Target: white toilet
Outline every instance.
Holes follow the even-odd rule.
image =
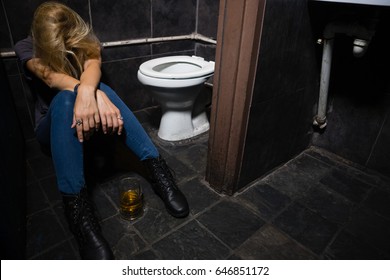
[[[149,89],[152,96],[161,105],[162,111],[162,115],[158,135],[162,139],[168,141],[176,141],[188,139],[205,132],[209,130],[209,122],[205,110],[195,116],[193,114],[194,103],[200,91],[209,77],[214,74],[214,62],[209,62],[200,57],[192,56],[170,56],[150,60],[141,64],[137,74],[139,81]]]

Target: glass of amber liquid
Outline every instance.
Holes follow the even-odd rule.
[[[144,211],[143,202],[143,194],[139,179],[132,177],[126,177],[121,179],[119,183],[119,193],[120,197],[119,198],[120,204],[119,211],[122,218],[128,220],[132,221],[142,216]]]

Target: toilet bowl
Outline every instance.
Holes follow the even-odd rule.
[[[178,141],[188,139],[203,133],[209,130],[209,122],[204,108],[195,114],[194,105],[196,99],[205,82],[214,74],[214,62],[209,62],[200,57],[192,56],[168,56],[147,61],[141,64],[137,73],[138,79],[144,86],[148,88],[151,95],[160,105],[162,109],[162,115],[158,135],[162,139],[168,141]]]

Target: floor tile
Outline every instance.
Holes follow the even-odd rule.
[[[271,173],[270,175],[264,178],[264,182],[268,183],[272,187],[294,199],[301,196],[300,195],[318,182],[324,174],[326,174],[330,168],[328,165],[316,159],[303,154],[298,157],[292,161]]]
[[[58,222],[54,212],[50,208],[36,213],[32,215],[27,217],[27,232],[26,257],[28,258],[32,258],[36,255],[63,241],[65,237],[64,231]]]
[[[51,175],[53,176],[46,177],[46,178],[39,181],[43,191],[48,199],[48,200],[51,206],[52,205],[58,203],[62,203],[62,198],[58,189],[57,186],[56,175]]]
[[[225,259],[229,254],[230,250],[219,241],[208,231],[203,228],[196,221],[192,221],[185,225],[160,241],[153,245],[154,248],[161,259],[175,259],[194,260]]]
[[[369,208],[373,210],[377,213],[389,219],[390,219],[390,194],[389,192],[378,189],[374,189],[369,195],[365,202],[365,205]]]
[[[240,201],[240,203],[244,203],[256,211],[263,219],[268,220],[272,219],[276,215],[290,203],[291,199],[287,196],[276,190],[269,185],[260,181],[260,182],[252,186],[247,190],[236,196]]]
[[[56,215],[56,217],[60,225],[64,232],[67,239],[73,237],[73,235],[70,231],[69,229],[69,225],[67,222],[64,211],[63,205],[62,203],[58,203],[58,204],[52,206],[52,208]]]
[[[62,242],[59,244],[50,249],[46,252],[36,257],[35,259],[42,260],[72,260],[77,259],[79,258],[78,253],[75,253],[75,251],[72,245],[69,241],[64,241],[66,242]]]
[[[311,179],[306,178],[306,177],[299,174],[299,170],[296,170],[296,168],[289,167],[287,166],[283,166],[272,173],[265,178],[264,177],[264,182],[268,184],[275,189],[293,199],[300,196],[301,193],[306,191],[307,189],[311,187],[313,183]]]
[[[189,217],[182,219],[178,219],[173,217],[164,209],[148,208],[143,217],[138,221],[134,222],[134,227],[141,233],[143,238],[150,244],[160,239],[167,234],[186,221]]]
[[[338,163],[333,154],[329,153],[326,151],[322,149],[319,149],[313,146],[304,151],[305,154],[317,159],[324,163],[328,164],[330,166],[336,166]]]
[[[48,201],[41,188],[38,182],[36,182],[32,184],[26,186],[27,195],[28,199],[27,200],[27,215],[46,208],[50,206]]]
[[[356,212],[349,222],[346,227],[346,231],[350,233],[358,238],[363,240],[367,243],[373,246],[389,255],[390,255],[390,244],[389,240],[390,232],[390,221],[378,215],[374,212],[366,207],[362,207]]]
[[[240,245],[260,228],[265,222],[248,210],[235,202],[227,201],[223,201],[210,209],[199,217],[197,219],[204,225],[214,234],[224,242],[231,248],[234,249]]]
[[[368,244],[364,241],[345,231],[342,231],[332,243],[326,251],[324,255],[325,259],[344,260],[354,260],[369,259],[373,260],[380,259],[388,259],[389,255],[379,251],[379,250]]]
[[[186,180],[189,178],[193,178],[196,174],[192,168],[186,165],[175,156],[167,156],[165,159],[168,165],[169,165],[173,172],[174,177],[179,186],[180,186],[181,181]]]
[[[129,259],[140,260],[154,260],[158,259],[158,257],[154,251],[150,250],[148,250],[134,255],[129,258]]]
[[[102,231],[103,234],[111,246],[116,259],[128,259],[132,255],[140,251],[145,248],[146,244],[137,233],[134,228],[132,223],[128,221],[121,218],[117,215],[106,220],[101,223]]]
[[[55,173],[54,166],[53,166],[51,158],[43,155],[42,156],[33,158],[29,160],[28,161],[32,169],[35,176],[38,180],[46,177],[50,176]]]
[[[184,150],[180,152],[177,156],[185,165],[189,167],[193,170],[198,174],[205,174],[206,170],[207,149],[206,149],[205,145],[201,144],[196,144],[194,145],[187,145]]]
[[[343,195],[352,201],[356,202],[360,202],[363,200],[367,193],[372,187],[372,186],[361,181],[355,178],[350,176],[344,172],[339,170],[335,169],[328,174],[323,177],[320,181],[321,183],[330,188]]]
[[[101,188],[94,188],[91,192],[90,196],[94,204],[96,210],[96,214],[98,218],[98,219],[102,220],[112,216],[118,213],[118,211],[116,207],[115,209],[114,202],[110,201],[108,196],[106,196],[103,189]]]
[[[302,194],[302,198],[299,199],[299,202],[314,212],[331,221],[337,223],[342,224],[348,221],[351,214],[354,208],[355,204],[336,192],[319,184],[312,187],[306,192]]]
[[[316,259],[315,255],[308,251],[291,239],[289,237],[272,226],[266,225],[259,230],[235,251],[235,255],[240,257],[240,259],[249,260],[263,260],[267,259],[272,260],[287,260],[302,259],[300,260]]]
[[[370,185],[379,187],[388,191],[390,191],[390,178],[385,177],[381,175],[374,171],[368,169],[364,167],[350,163],[350,165],[343,164],[338,166],[337,169],[343,173],[349,176],[359,180]]]
[[[297,203],[293,203],[281,214],[276,218],[273,224],[303,245],[305,246],[317,254],[320,254],[331,240],[338,228],[335,224],[330,222],[306,208]]]
[[[292,167],[299,171],[299,174],[304,175],[314,180],[318,180],[318,178],[321,178],[331,167],[326,163],[322,161],[307,155],[307,154],[303,153],[287,163],[287,167],[288,166]]]
[[[187,199],[190,208],[190,212],[194,215],[199,213],[199,212],[203,211],[212,205],[212,204],[216,202],[222,197],[210,189],[205,185],[203,181],[198,178],[195,178],[181,184],[181,189]]]

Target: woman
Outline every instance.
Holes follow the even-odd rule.
[[[47,2],[39,6],[34,15],[30,36],[16,44],[15,48],[33,92],[37,95],[36,106],[36,138],[44,147],[49,145],[56,173],[58,187],[63,197],[65,213],[71,230],[78,241],[81,259],[113,259],[113,254],[107,242],[102,235],[86,191],[83,164],[83,142],[89,139],[95,131],[102,129],[104,134],[124,135],[126,145],[143,161],[150,171],[153,189],[162,198],[169,213],[176,217],[186,217],[189,212],[187,200],[177,187],[167,165],[134,115],[110,87],[100,82],[101,68],[100,43],[89,27],[76,12],[61,3]]]

